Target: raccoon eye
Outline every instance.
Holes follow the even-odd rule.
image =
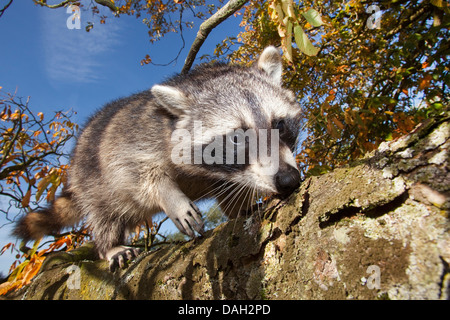
[[[285,122],[284,120],[280,120],[275,124],[274,128],[279,130],[279,133],[282,134],[284,133],[286,128]]]

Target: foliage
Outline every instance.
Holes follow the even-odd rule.
[[[40,207],[44,199],[48,202],[53,200],[58,187],[65,184],[67,180],[68,158],[68,152],[66,145],[74,136],[79,126],[70,120],[72,113],[56,112],[54,116],[47,120],[42,112],[35,113],[29,107],[29,97],[25,102],[21,99],[9,94],[0,98],[0,130],[1,134],[0,147],[0,195],[9,199],[8,206],[0,209],[8,217],[8,213],[12,207],[17,208],[21,214]]]
[[[293,43],[289,50],[282,34],[290,34],[286,24],[281,24],[271,13],[272,8],[281,1],[253,1],[246,6],[241,25],[244,29],[235,39],[228,39],[217,46],[215,56],[222,59],[224,51],[234,51],[226,56],[232,61],[247,64],[253,61],[262,48],[270,44],[282,45],[286,59],[285,85],[296,92],[304,113],[304,137],[297,159],[304,174],[319,174],[357,158],[374,149],[384,140],[393,139],[410,131],[418,122],[431,115],[440,114],[448,104],[449,82],[449,5],[444,1],[347,1],[302,1],[301,11],[313,7],[321,14],[322,25],[311,23],[307,31],[315,46],[320,48],[316,56],[303,55]],[[289,4],[295,11],[300,10],[298,4],[291,0],[280,2]]]
[[[297,46],[299,50],[307,55],[312,56],[316,56],[319,50],[313,45],[300,25],[299,21],[298,6],[295,5],[293,1],[274,0],[269,4],[268,9],[271,21],[274,22],[277,27],[278,34],[281,40],[281,44],[286,58],[289,62],[293,62],[292,52],[293,48],[292,38],[294,38]],[[308,25],[316,27],[320,27],[323,23],[319,13],[314,9],[311,8],[307,11],[302,13],[303,17],[307,20]]]
[[[27,248],[26,252],[21,257],[18,255],[16,260],[10,268],[10,274],[6,281],[0,285],[0,296],[12,290],[19,289],[30,282],[40,269],[47,255],[50,253],[58,250],[65,251],[74,249],[84,243],[86,234],[82,232],[77,233],[69,233],[58,238],[51,242],[48,248],[39,250],[39,245],[41,240],[36,241],[31,249]],[[0,252],[0,255],[10,249],[12,254],[15,245],[13,243],[9,243],[4,246]],[[23,258],[25,259],[21,264],[19,258]],[[20,251],[25,251],[23,247]]]
[[[58,189],[67,182],[68,154],[66,146],[76,133],[78,125],[69,120],[73,113],[56,112],[54,116],[47,119],[42,112],[34,113],[29,106],[29,97],[26,101],[11,94],[1,94],[0,99],[0,130],[1,134],[0,147],[0,196],[8,201],[2,203],[0,210],[5,216],[7,220],[13,221],[15,217],[9,216],[12,214],[17,215],[38,209],[44,204],[53,200]],[[30,281],[39,269],[47,253],[53,251],[66,244],[69,249],[80,240],[74,242],[73,235],[69,234],[51,244],[49,248],[38,251],[39,241],[35,242],[33,249],[23,248],[20,249],[27,252],[22,256],[18,254],[11,268],[12,273],[9,277],[7,283],[1,286],[0,294],[14,288],[19,288]],[[2,248],[1,255],[8,250],[16,250],[13,243],[9,243]],[[19,259],[26,259],[20,263]]]

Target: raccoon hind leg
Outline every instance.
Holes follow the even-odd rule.
[[[119,267],[122,268],[126,267],[126,261],[131,260],[138,256],[141,253],[139,249],[122,245],[125,243],[125,234],[126,222],[122,221],[122,219],[110,217],[109,219],[92,219],[91,224],[97,250],[101,259],[106,259],[109,263],[109,268],[112,273]]]
[[[126,267],[126,260],[132,260],[138,256],[141,252],[140,248],[135,248],[127,246],[120,245],[112,248],[106,252],[105,257],[109,262],[109,268],[112,273],[118,268],[122,269]]]

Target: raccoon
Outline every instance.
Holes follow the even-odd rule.
[[[261,192],[287,196],[300,186],[300,175],[293,155],[300,124],[300,109],[293,94],[281,86],[282,68],[281,56],[275,47],[270,46],[264,50],[254,66],[248,67],[218,63],[199,65],[187,74],[177,75],[145,91],[111,102],[98,111],[86,124],[79,137],[73,152],[68,177],[68,185],[48,209],[27,214],[17,224],[14,234],[26,240],[38,239],[47,234],[51,234],[84,218],[91,228],[99,257],[109,260],[111,270],[124,265],[124,260],[134,258],[139,252],[124,245],[127,232],[162,210],[181,232],[191,237],[204,233],[202,215],[194,201],[204,198],[216,198],[224,214],[232,219],[252,206],[256,192]],[[271,156],[251,155],[263,148]],[[272,165],[266,164],[268,158]]]

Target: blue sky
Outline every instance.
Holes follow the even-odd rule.
[[[53,10],[34,5],[32,0],[22,0],[13,2],[0,19],[0,87],[2,92],[16,92],[19,97],[31,97],[30,104],[32,111],[46,114],[61,110],[66,111],[72,109],[77,112],[72,120],[81,125],[101,106],[114,99],[147,89],[181,70],[185,58],[199,26],[199,20],[192,30],[183,29],[186,45],[177,62],[169,66],[162,67],[150,65],[141,66],[140,61],[149,53],[155,63],[167,63],[175,57],[181,45],[181,40],[179,34],[169,34],[161,41],[151,45],[148,40],[147,28],[142,22],[144,16],[139,19],[126,16],[108,18],[106,24],[100,25],[98,19],[93,19],[90,12],[81,11],[81,29],[68,29],[66,23],[70,15],[65,8]],[[198,56],[212,53],[216,44],[227,36],[232,36],[238,33],[239,18],[232,17],[212,31]],[[10,235],[10,226],[5,226],[0,229],[0,247],[14,240]],[[6,275],[13,258],[9,255],[5,254],[0,257],[0,272]],[[84,28],[87,21],[94,22],[94,28],[88,33]],[[4,219],[0,216],[0,226],[4,224]]]

